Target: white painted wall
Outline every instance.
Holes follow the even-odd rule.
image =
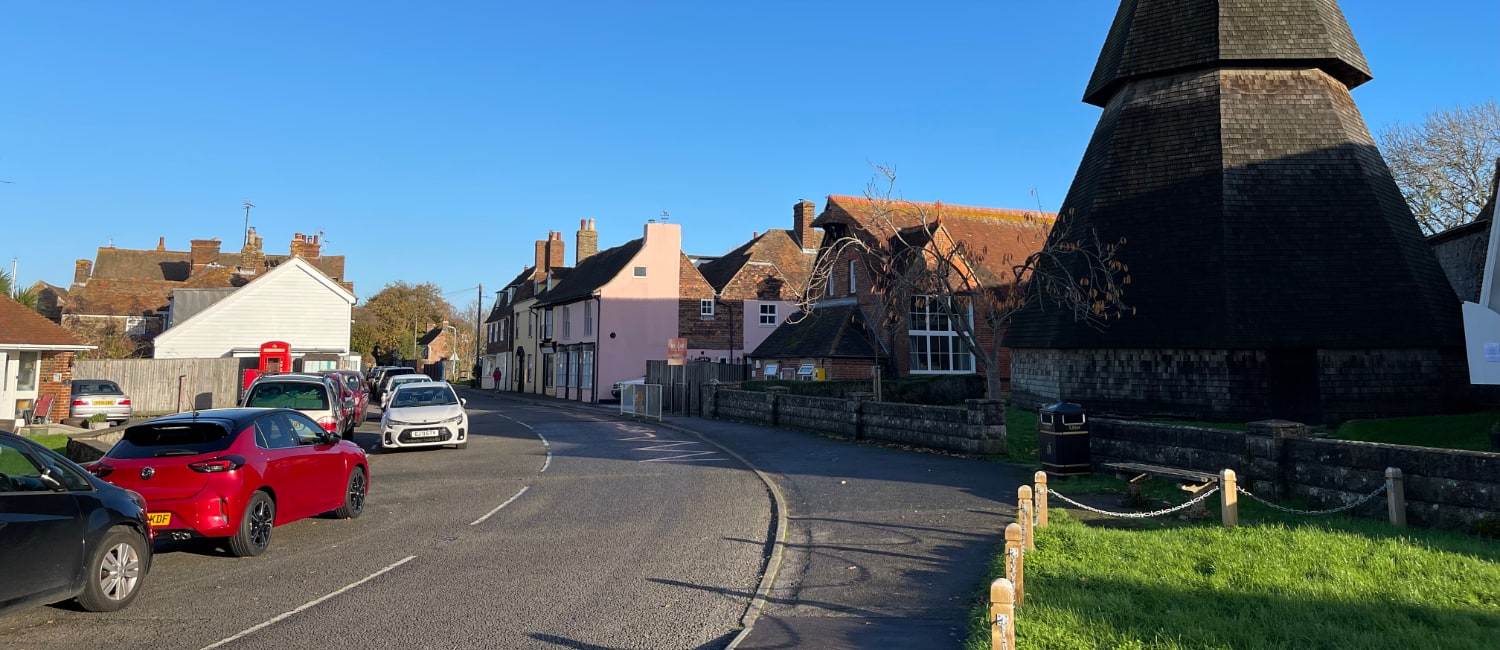
[[[292,258],[260,278],[187,320],[164,332],[155,339],[155,358],[210,358],[231,356],[231,349],[254,348],[267,341],[286,341],[296,351],[320,350],[345,354],[349,353],[352,309],[356,297],[300,258]]]

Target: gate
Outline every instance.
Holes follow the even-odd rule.
[[[646,384],[660,384],[663,390],[664,410],[669,413],[681,415],[701,414],[701,387],[715,380],[721,383],[746,381],[749,377],[748,367],[743,364],[718,363],[707,361],[693,361],[680,366],[669,366],[665,360],[652,360],[647,362]]]
[[[621,385],[620,408],[621,414],[653,418],[662,421],[662,386],[655,384],[640,384],[630,383]]]

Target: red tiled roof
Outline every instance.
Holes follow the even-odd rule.
[[[0,294],[0,345],[10,344],[15,345],[82,346],[82,342],[69,332],[46,318],[7,296]]]

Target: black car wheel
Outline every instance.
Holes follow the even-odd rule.
[[[118,527],[108,531],[95,551],[88,567],[88,574],[83,591],[77,598],[78,603],[87,611],[102,612],[114,611],[124,608],[132,602],[140,591],[141,583],[146,573],[146,560],[148,549],[142,535],[128,528]]]
[[[347,519],[357,518],[362,512],[368,488],[366,474],[363,468],[357,467],[350,474],[345,495],[344,505],[335,511],[335,515],[340,518]]]
[[[270,543],[275,519],[275,504],[265,492],[256,492],[248,504],[238,533],[228,540],[229,549],[232,554],[239,557],[249,557],[256,556],[264,552]]]

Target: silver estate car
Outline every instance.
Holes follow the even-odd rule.
[[[120,425],[126,422],[132,417],[132,401],[114,381],[98,379],[75,379],[71,381],[70,418],[86,420],[97,414],[103,414],[106,420]]]

